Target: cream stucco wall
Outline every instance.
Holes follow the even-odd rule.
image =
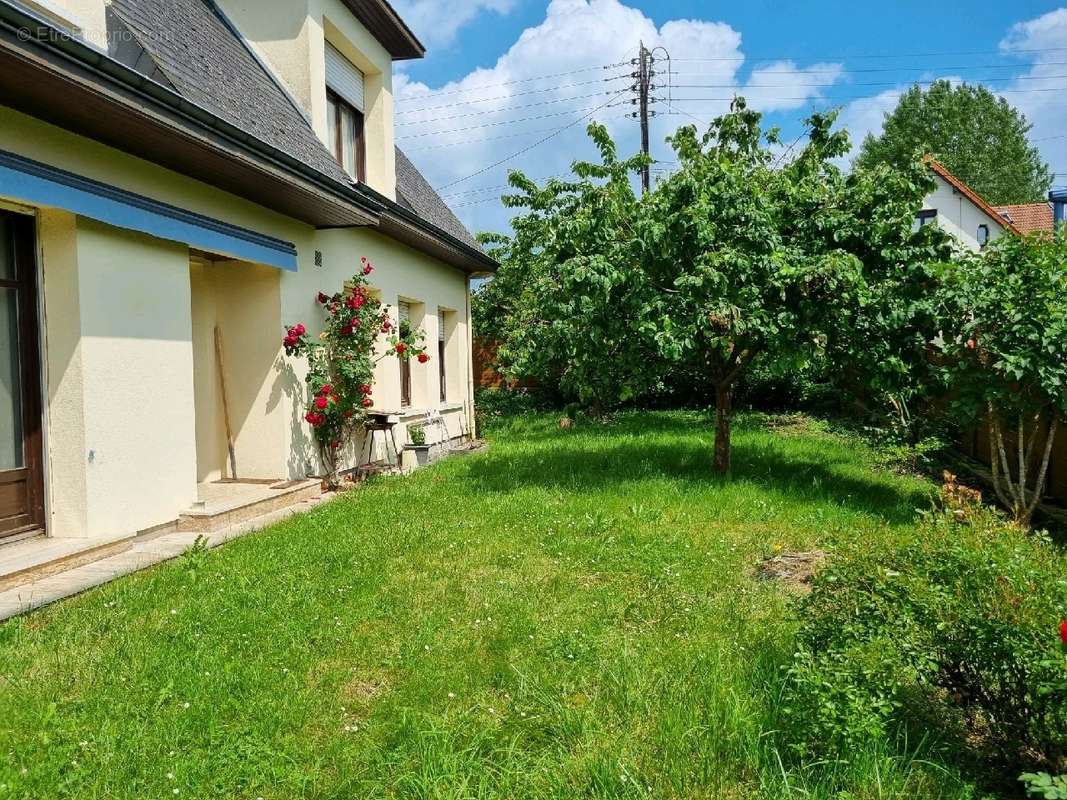
[[[49,532],[56,537],[100,538],[133,533],[168,522],[195,499],[195,447],[192,375],[191,316],[189,310],[188,250],[182,245],[153,239],[57,211],[43,210],[39,215],[38,228],[43,278],[48,450]]]
[[[281,334],[280,299],[281,271],[266,266],[230,261],[191,264],[192,302],[198,480],[205,481],[234,477],[227,462],[226,429],[214,333],[217,325],[221,334],[227,397],[239,478],[275,479],[287,474],[285,428],[281,405],[285,382],[280,341]]]
[[[975,251],[980,249],[977,237],[979,225],[986,224],[989,228],[990,242],[1002,235],[1005,229],[1002,221],[990,216],[964,195],[956,191],[949,183],[939,176],[934,176],[938,187],[924,199],[924,209],[937,211],[937,223],[965,247]]]
[[[219,0],[220,6],[245,38],[288,89],[322,141],[328,142],[325,65],[325,44],[327,40],[364,72],[366,97],[365,122],[367,185],[392,199],[396,197],[394,116],[391,55],[339,0]]]
[[[443,410],[450,437],[462,436],[469,428],[473,409],[473,390],[470,381],[471,348],[466,276],[460,271],[414,251],[373,231],[363,229],[320,231],[314,241],[322,254],[322,267],[286,275],[282,282],[282,317],[286,324],[304,323],[313,337],[321,332],[323,315],[314,298],[320,290],[332,293],[338,290],[344,281],[359,270],[361,256],[366,256],[376,268],[369,280],[395,320],[401,298],[415,304],[412,323],[423,328],[432,359],[425,366],[412,361],[412,405],[404,413],[398,436],[402,445],[406,440],[406,424],[421,424],[428,410]],[[307,370],[295,364],[285,396],[289,404],[291,468],[300,469],[300,459],[312,464],[317,462],[307,426],[302,422],[304,395],[303,380]],[[375,409],[401,412],[399,365],[395,358],[385,358],[375,369]],[[439,307],[454,312],[449,318],[451,330],[446,330],[448,357],[446,373],[449,385],[447,402],[441,403],[436,347]],[[383,353],[388,347],[384,335],[380,340],[378,353]]]
[[[221,261],[192,267],[188,246],[121,230],[51,208],[37,208],[42,280],[47,409],[46,422],[50,533],[57,536],[108,538],[170,522],[195,499],[196,481],[221,476],[225,441],[216,381],[213,324],[222,326],[237,441],[238,469],[244,477],[301,477],[318,468],[310,428],[303,421],[306,365],[280,357],[282,326],[302,321],[317,333],[322,315],[313,298],[320,289],[333,292],[358,268],[361,254],[377,265],[371,281],[395,315],[398,297],[422,304],[431,362],[412,366],[416,396],[405,422],[423,422],[427,408],[443,412],[449,437],[460,436],[471,427],[473,398],[467,278],[462,272],[366,228],[319,231],[227,193],[0,106],[0,150],[10,151],[208,216],[293,242],[297,246],[299,272],[288,273],[259,265]],[[436,358],[437,308],[450,309],[448,403],[440,404]],[[379,408],[399,409],[399,369],[394,358],[378,366],[375,395]],[[322,252],[323,267],[315,267],[315,250]],[[428,432],[432,442],[441,436],[436,427]],[[354,464],[356,444],[346,456]]]

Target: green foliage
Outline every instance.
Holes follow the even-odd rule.
[[[414,446],[426,446],[426,432],[424,427],[420,426],[410,426],[407,430],[408,439],[410,444]]]
[[[509,178],[517,193],[503,198],[506,205],[527,210],[513,220],[513,236],[485,238],[491,254],[502,264],[497,276],[480,291],[476,302],[479,334],[493,336],[503,342],[497,356],[507,375],[536,377],[542,384],[558,386],[561,392],[594,407],[609,407],[637,395],[655,379],[649,368],[649,331],[653,325],[645,274],[635,267],[630,231],[639,208],[629,176],[646,160],[641,156],[619,161],[615,146],[604,127],[593,124],[588,131],[601,154],[601,163],[575,162],[573,180],[552,179],[542,188],[518,172]]]
[[[1067,230],[1061,229],[1054,238],[1039,234],[1024,238],[1008,235],[997,239],[982,252],[962,259],[944,274],[942,291],[952,327],[945,332],[943,350],[949,358],[944,370],[958,396],[954,407],[970,421],[986,413],[989,402],[1005,417],[1031,416],[1039,412],[1053,412],[1061,418],[1067,417],[1067,282]]]
[[[533,388],[486,388],[477,390],[475,398],[475,406],[478,417],[479,427],[494,421],[522,416],[562,407],[560,399],[539,388]]]
[[[1021,524],[1027,524],[1041,493],[1028,490],[1028,473],[1035,473],[1033,485],[1042,488],[1056,431],[1067,417],[1067,272],[1067,231],[1060,229],[1055,236],[1037,234],[1023,238],[1009,235],[998,238],[981,253],[964,258],[944,274],[941,292],[949,321],[943,333],[943,372],[953,391],[955,409],[963,419],[974,421],[985,415],[993,429],[992,441],[1001,445],[991,455],[998,496]],[[1002,425],[1012,425],[1018,433],[1012,459],[1003,445]],[[1042,441],[1036,436],[1047,422],[1052,430]]]
[[[1039,773],[1023,773],[1019,779],[1024,784],[1028,796],[1045,800],[1067,800],[1067,775],[1061,775],[1053,776],[1044,772]]]
[[[867,135],[857,160],[857,167],[870,168],[877,164],[887,164],[906,170],[918,153],[931,154],[991,203],[1002,204],[1037,202],[1045,200],[1052,183],[1052,172],[1028,138],[1031,126],[1021,112],[983,86],[963,84],[954,87],[948,80],[938,80],[926,89],[916,85],[902,95],[895,110],[886,115],[883,131],[879,136]]]
[[[796,159],[783,166],[772,148],[780,144],[775,131],[763,132],[761,116],[738,99],[730,113],[715,120],[702,136],[694,127],[682,127],[671,139],[680,168],[642,199],[634,195],[630,176],[643,160],[620,161],[604,128],[592,125],[589,132],[601,150],[601,164],[575,163],[575,181],[551,180],[543,189],[516,173],[511,182],[524,193],[504,200],[528,211],[514,220],[515,236],[493,239],[502,275],[481,291],[483,330],[502,337],[500,360],[511,374],[532,375],[595,408],[666,394],[677,385],[692,387],[699,404],[717,407],[716,468],[725,472],[730,466],[729,422],[735,385],[758,359],[779,375],[806,363],[827,359],[852,388],[870,389],[881,403],[890,394],[899,408],[917,393],[935,307],[930,264],[950,255],[946,236],[931,228],[912,231],[913,218],[932,182],[924,166],[917,162],[900,171],[882,167],[846,177],[834,162],[848,150],[848,134],[833,130],[834,115],[814,115],[809,121],[809,141]]]
[[[1043,539],[1024,535],[989,512],[971,508],[967,524],[956,524],[954,512],[930,514],[916,540],[885,550],[859,545],[834,559],[816,579],[813,592],[799,603],[800,631],[784,702],[796,749],[804,753],[840,753],[886,737],[923,732],[961,752],[1001,765],[1008,772],[1020,763],[1035,766],[1059,764],[1067,755],[1067,655],[1061,650],[1057,628],[1067,603],[1067,559]]]

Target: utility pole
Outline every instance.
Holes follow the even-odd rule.
[[[637,76],[639,97],[639,110],[641,130],[641,150],[646,156],[650,155],[649,112],[653,60],[650,52],[641,41],[638,61],[639,65]],[[641,180],[643,193],[647,194],[650,189],[650,165],[646,163],[642,168]]]

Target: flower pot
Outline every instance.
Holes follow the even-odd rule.
[[[405,446],[405,451],[410,451],[415,453],[416,463],[420,467],[428,465],[429,459],[430,445],[412,445],[410,444]]]

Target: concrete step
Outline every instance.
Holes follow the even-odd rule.
[[[322,495],[321,481],[316,479],[289,481],[225,481],[203,484],[198,487],[198,501],[195,506],[181,513],[178,520],[178,533],[211,533],[238,525],[268,514],[318,498]]]

